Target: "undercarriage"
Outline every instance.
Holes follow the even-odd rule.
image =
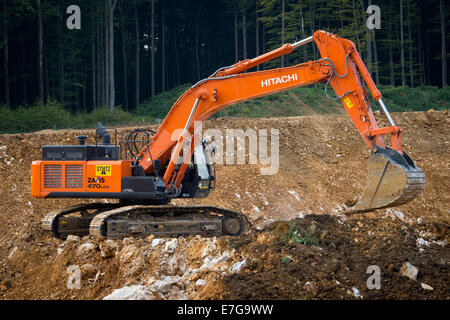
[[[111,238],[138,237],[145,237],[151,235],[163,237],[173,237],[193,235],[199,235],[204,237],[225,236],[223,235],[238,236],[244,233],[248,228],[249,224],[245,216],[237,212],[213,206],[186,206],[164,205],[138,205],[124,206],[119,203],[89,203],[53,211],[48,213],[42,221],[42,229],[50,233],[57,238],[64,239],[69,235],[85,236],[87,235]]]

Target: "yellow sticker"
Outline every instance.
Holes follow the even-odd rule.
[[[96,176],[111,176],[111,165],[96,165]]]
[[[345,99],[344,97],[344,102],[349,110],[350,109],[354,106],[353,105],[350,99],[348,98],[350,97],[346,97]]]

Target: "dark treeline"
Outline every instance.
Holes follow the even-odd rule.
[[[111,109],[119,105],[125,110],[133,110],[141,101],[185,83],[194,83],[222,66],[269,51],[285,43],[308,37],[317,29],[327,30],[354,41],[377,84],[398,85],[414,87],[422,85],[445,86],[447,81],[446,49],[448,5],[442,0],[427,1],[423,0],[370,1],[356,0],[187,0],[182,1],[154,0],[0,0],[1,31],[0,36],[0,103],[14,108],[20,105],[30,105],[37,101],[58,101],[73,112],[84,112],[107,106]],[[290,65],[319,57],[314,45],[306,45],[289,55],[270,62],[260,68]],[[381,29],[369,31],[366,27],[367,7],[373,3],[381,8]],[[70,30],[66,24],[73,12],[66,13],[70,5],[78,5],[81,15],[81,29]]]

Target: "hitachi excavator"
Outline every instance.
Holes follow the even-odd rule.
[[[425,175],[402,148],[401,141],[402,128],[395,124],[382,100],[382,95],[376,87],[353,42],[324,31],[318,30],[310,37],[281,47],[252,59],[240,61],[230,66],[220,68],[210,76],[196,83],[178,98],[156,132],[147,129],[135,130],[127,136],[125,142],[128,158],[122,159],[122,148],[116,137],[113,145],[108,131],[101,125],[96,129],[96,145],[85,145],[86,136],[78,136],[79,145],[42,146],[42,160],[33,162],[31,168],[31,195],[36,198],[99,198],[120,199],[114,203],[89,203],[49,212],[42,221],[42,228],[60,238],[65,238],[68,234],[101,236],[113,238],[154,235],[161,236],[199,235],[204,236],[240,235],[248,229],[249,224],[244,215],[231,210],[210,206],[176,206],[169,203],[173,198],[202,198],[208,196],[215,184],[215,167],[209,160],[209,150],[206,144],[195,140],[194,121],[204,121],[210,116],[228,106],[248,100],[306,85],[325,82],[325,90],[330,85],[371,151],[366,190],[354,207],[348,209],[345,213],[359,213],[401,205],[415,198],[424,189]],[[292,66],[253,72],[244,71],[282,55],[290,54],[294,49],[313,41],[317,46],[321,55],[320,59]],[[358,71],[371,92],[373,99],[378,102],[388,119],[391,126],[378,127]],[[140,134],[147,137],[146,142],[138,146],[136,137]],[[385,146],[383,135],[391,136],[391,148]]]

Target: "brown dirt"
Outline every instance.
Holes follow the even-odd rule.
[[[449,111],[426,113],[397,113],[392,116],[404,128],[403,143],[405,149],[426,174],[427,182],[425,190],[418,198],[400,207],[346,218],[338,213],[344,205],[361,195],[365,184],[366,162],[370,152],[346,115],[258,119],[229,118],[207,121],[204,128],[275,128],[280,130],[280,169],[276,175],[260,176],[260,165],[218,165],[216,190],[206,199],[176,200],[180,204],[196,203],[216,205],[240,211],[253,218],[260,229],[239,238],[208,239],[180,238],[174,252],[164,251],[164,244],[152,247],[152,239],[113,241],[119,247],[113,257],[103,258],[99,250],[105,240],[84,238],[77,242],[66,242],[52,238],[40,231],[40,220],[47,211],[80,202],[75,199],[47,200],[30,198],[30,161],[40,159],[40,147],[44,144],[73,144],[78,133],[93,136],[93,130],[47,130],[30,134],[0,135],[0,159],[1,196],[0,209],[0,297],[4,299],[100,299],[125,285],[148,284],[167,276],[183,278],[182,283],[173,285],[168,293],[154,294],[152,298],[186,297],[196,299],[354,299],[353,287],[358,290],[364,299],[450,298],[449,280],[450,237],[449,214]],[[92,264],[98,272],[97,280],[87,273],[79,290],[67,290],[67,266]],[[381,290],[366,289],[366,270],[369,265],[379,265],[381,272]],[[400,276],[400,267],[408,261],[420,270],[416,281]],[[286,235],[296,229],[300,235],[311,233],[312,245],[287,240]],[[95,246],[92,251],[77,255],[80,244],[90,242]],[[232,264],[246,260],[245,268],[234,273],[229,270]],[[209,268],[200,268],[213,257],[219,262]],[[433,287],[432,291],[423,290],[420,283],[425,283]],[[205,286],[194,285],[199,278],[207,281]],[[419,248],[418,238],[429,242]],[[387,124],[381,116],[377,116],[381,125]],[[130,130],[121,128],[119,134]]]

